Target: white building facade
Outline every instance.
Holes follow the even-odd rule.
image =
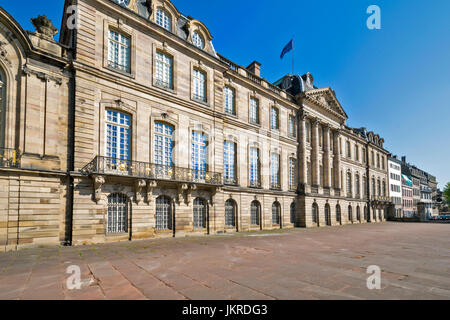
[[[402,218],[402,191],[401,168],[401,161],[395,156],[388,158],[388,165],[389,187],[389,195],[392,200],[392,206],[390,212],[391,217],[395,219],[396,218]]]

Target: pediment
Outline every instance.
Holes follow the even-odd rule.
[[[334,91],[330,88],[324,88],[322,89],[318,89],[312,90],[305,92],[305,96],[311,101],[320,106],[332,112],[345,119],[348,119],[348,117],[340,103],[337,99]]]

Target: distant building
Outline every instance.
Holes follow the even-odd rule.
[[[401,176],[402,172],[401,168],[402,162],[396,158],[398,156],[394,156],[388,158],[389,195],[392,200],[392,204],[390,212],[390,217],[395,218],[401,218],[403,213],[402,212],[402,181]]]
[[[401,177],[402,181],[402,206],[403,218],[412,218],[416,216],[416,212],[414,209],[413,184],[410,170],[406,164],[402,163],[401,170],[402,168],[402,173]]]

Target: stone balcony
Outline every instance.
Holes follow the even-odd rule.
[[[156,181],[161,180],[171,182],[190,183],[217,186],[223,186],[222,174],[204,170],[200,170],[171,166],[160,165],[151,163],[112,158],[101,156],[97,156],[80,171],[84,174],[91,175],[100,175],[122,177],[126,177]]]

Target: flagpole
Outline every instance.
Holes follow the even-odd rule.
[[[292,44],[292,49],[293,47],[292,52],[292,75],[294,75],[294,58],[295,48],[294,41],[294,37],[293,35]]]

